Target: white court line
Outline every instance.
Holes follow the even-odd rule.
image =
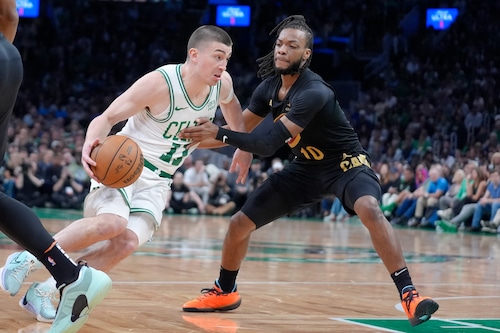
[[[500,296],[455,296],[451,297],[444,297],[434,298],[432,299],[439,300],[447,300],[466,299],[489,299],[500,298]],[[495,319],[498,320],[498,319],[499,318]]]
[[[474,319],[457,319],[453,320],[449,319],[444,319],[433,317],[433,319],[452,324],[456,324],[453,326],[441,326],[442,328],[453,329],[478,329],[495,332],[500,332],[500,329],[495,328],[473,323],[468,323],[467,320],[476,320]],[[350,320],[341,318],[328,318],[332,320],[352,324],[359,326],[375,329],[378,331],[381,331],[397,333],[406,333],[405,331],[401,331],[389,329],[375,325],[371,325]],[[375,321],[380,320],[399,320],[401,319],[387,318],[358,318],[361,320],[371,320]],[[482,320],[498,320],[498,318],[489,319],[481,318],[476,318]]]
[[[407,333],[403,331],[394,330],[381,327],[367,324],[357,322],[341,318],[328,318],[331,320],[337,321],[364,327],[370,328],[378,331],[382,331],[396,333]],[[369,318],[361,318],[364,319],[371,319]]]
[[[481,325],[482,324],[468,323],[467,320],[475,320],[473,319],[456,319],[454,320],[448,319],[434,318],[441,321],[446,322],[457,325],[460,325],[459,329],[460,328],[467,329],[475,329],[479,328],[483,330],[491,331],[496,332],[500,332],[500,329],[495,328]],[[499,318],[493,319],[476,318],[476,319],[481,320],[493,320],[497,321],[498,319]],[[452,326],[451,328],[458,328],[457,326]],[[450,328],[449,326],[444,326],[442,327]]]
[[[239,280],[238,285],[316,285],[314,286],[323,285],[330,285],[334,286],[337,285],[342,286],[346,285],[357,286],[394,286],[392,282],[383,283],[371,282],[321,282],[299,281],[280,282],[276,281],[243,281]],[[207,283],[211,281],[123,281],[113,280],[113,283],[118,284],[154,284],[165,285],[170,284],[174,285],[181,284],[194,284]],[[434,286],[448,286],[477,287],[498,287],[498,284],[482,284],[452,283],[434,283],[430,282],[428,283],[419,283],[419,285]],[[466,299],[469,298],[500,298],[500,294],[499,296],[462,296],[434,298],[435,299],[444,300],[462,298]]]

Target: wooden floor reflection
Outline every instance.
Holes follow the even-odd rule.
[[[233,312],[209,314],[182,313],[181,307],[184,302],[198,295],[201,288],[210,287],[218,274],[221,245],[229,219],[217,217],[165,215],[161,229],[156,233],[152,241],[141,247],[135,255],[125,260],[110,273],[114,282],[112,292],[96,309],[81,332],[220,332],[224,333],[277,332],[431,332],[446,332],[451,323],[456,326],[458,319],[468,318],[491,319],[499,318],[498,305],[500,298],[495,292],[500,284],[499,239],[491,235],[451,234],[425,230],[397,229],[415,283],[422,294],[431,295],[440,303],[440,308],[432,320],[416,329],[410,328],[400,307],[396,288],[372,247],[368,232],[356,218],[345,222],[325,223],[320,221],[281,219],[254,233],[248,255],[239,275],[238,286],[243,299],[242,306]],[[26,282],[17,297],[11,297],[5,294],[0,297],[0,332],[45,332],[49,326],[38,322],[16,304],[30,285]],[[57,219],[43,218],[44,225],[53,233],[70,223],[70,218],[58,217]],[[2,263],[17,247],[8,239],[0,238],[0,259]],[[47,271],[39,271],[28,277],[29,281],[45,280],[48,276]],[[480,332],[466,325],[464,332]],[[500,327],[492,327],[485,330],[500,332]]]

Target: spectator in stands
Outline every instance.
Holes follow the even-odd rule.
[[[416,209],[417,201],[419,198],[424,196],[430,183],[430,178],[426,177],[418,186],[417,179],[415,175],[416,185],[416,189],[412,192],[408,194],[404,195],[404,199],[402,201],[398,206],[394,213],[394,218],[390,222],[394,225],[398,225],[407,226],[410,219],[414,217]],[[422,172],[426,171],[425,167],[420,164],[416,168]],[[424,179],[422,176],[421,179]]]
[[[418,197],[415,210],[414,217],[408,221],[408,226],[413,227],[421,226],[424,227],[434,227],[434,223],[437,219],[437,213],[439,199],[448,191],[449,185],[447,180],[443,177],[442,166],[438,164],[434,164],[429,171],[429,182],[422,196]]]
[[[428,172],[428,168],[422,163],[421,163],[417,165],[415,171],[415,180],[417,187],[421,186],[422,184],[426,182],[429,176]]]
[[[458,202],[451,208],[451,212],[445,211],[437,214],[444,220],[447,221],[458,215],[462,215],[460,221],[454,220],[454,225],[458,222],[465,222],[465,215],[461,213],[463,207],[468,204],[473,203],[477,203],[484,194],[486,190],[488,177],[487,173],[485,172],[473,162],[469,162],[465,167],[466,177],[462,184],[465,189],[465,197]]]
[[[339,199],[339,198],[334,196],[332,199],[332,202],[330,210],[328,215],[324,216],[323,221],[327,222],[330,221],[343,221],[349,216]]]
[[[399,175],[396,170],[390,170],[390,168],[389,163],[385,162],[383,162],[379,165],[377,175],[379,179],[380,184],[382,193],[386,193],[390,187],[394,185],[395,181],[399,176]]]
[[[472,135],[476,135],[483,124],[483,115],[480,111],[478,107],[473,107],[470,111],[466,113],[464,121],[464,124],[468,131],[473,133],[472,134]]]
[[[68,170],[69,175],[78,182],[88,189],[89,187],[89,183],[90,179],[88,175],[85,171],[81,163],[81,154],[75,155],[68,151],[65,151],[63,155],[64,164]]]
[[[500,169],[500,152],[494,152],[491,157],[491,161],[489,167],[490,170],[496,169]]]
[[[415,174],[413,170],[409,165],[404,165],[402,173],[393,186],[389,187],[387,192],[382,195],[381,208],[385,216],[389,218],[393,217],[393,213],[395,209],[417,189],[415,178]]]
[[[198,213],[202,214],[205,213],[205,205],[199,195],[194,191],[189,188],[184,182],[184,176],[182,172],[176,171],[174,174],[171,186],[171,190],[168,196],[165,207],[168,212],[172,212],[177,214],[190,213]]]
[[[414,139],[412,145],[414,154],[415,153],[419,153],[417,154],[423,155],[426,153],[428,148],[432,148],[431,140],[430,139],[428,135],[428,133],[426,129],[421,129],[417,139]],[[430,166],[426,164],[427,168],[431,167]]]
[[[209,180],[208,175],[205,170],[205,165],[203,159],[198,159],[194,161],[193,166],[187,169],[184,173],[184,182],[188,187],[199,195],[205,205],[208,203],[209,197],[210,186],[211,184]]]
[[[231,189],[227,181],[226,174],[221,172],[214,183],[210,186],[209,197],[207,205],[205,206],[207,214],[216,215],[227,215],[232,213],[236,207],[234,200],[231,195]]]
[[[88,192],[85,188],[83,184],[78,181],[72,174],[67,165],[63,165],[60,169],[60,174],[56,182],[54,183],[51,196],[51,200],[53,207],[57,208],[74,209],[81,209],[83,206],[83,202]]]
[[[193,167],[193,162],[194,160],[192,155],[188,155],[185,159],[183,163],[179,168],[178,171],[183,172],[181,173],[185,174],[185,171],[190,168]],[[196,150],[195,151],[196,153]]]
[[[469,230],[473,232],[478,232],[482,230],[481,224],[481,220],[484,218],[488,220],[494,218],[497,211],[500,207],[500,172],[497,168],[491,171],[488,184],[484,195],[479,201],[477,205],[473,216],[471,228]]]
[[[462,186],[464,182],[466,175],[465,171],[462,169],[457,169],[454,174],[450,185],[447,192],[439,198],[439,209],[437,212],[438,217],[442,218],[447,214],[451,214],[453,207],[466,197],[466,192],[465,187]],[[444,212],[446,209],[446,213]]]
[[[40,154],[41,159],[39,161],[37,167],[37,176],[44,181],[40,189],[43,194],[48,198],[51,198],[53,186],[57,180],[60,174],[60,165],[54,164],[55,156],[54,150],[48,148],[46,151]],[[59,156],[58,156],[56,160],[59,160]]]
[[[3,174],[2,178],[1,191],[10,197],[13,198],[15,197],[15,178],[10,168],[3,168]]]
[[[37,176],[37,170],[38,166],[35,161],[28,159],[18,166],[14,171],[16,190],[16,199],[17,199],[25,204],[29,207],[45,207],[45,203],[49,201],[49,196],[41,190],[45,182],[44,179]]]

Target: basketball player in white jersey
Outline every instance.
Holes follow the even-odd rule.
[[[108,271],[150,239],[160,224],[173,174],[195,147],[189,147],[189,141],[178,138],[177,134],[184,128],[196,125],[194,120],[203,116],[214,120],[216,109],[219,105],[230,128],[236,131],[245,131],[240,103],[233,92],[232,78],[225,70],[232,51],[232,40],[224,30],[214,26],[202,26],[193,32],[188,42],[186,63],[163,66],[143,76],[120,96],[116,98],[104,112],[89,124],[82,152],[82,164],[91,178],[91,190],[84,203],[84,218],[74,222],[53,237],[69,253],[86,249],[79,260],[84,260],[97,269]],[[139,179],[131,185],[121,189],[108,188],[98,182],[88,165],[96,165],[90,157],[91,149],[105,139],[114,125],[128,119],[127,123],[118,134],[129,136],[140,145],[145,159],[145,167]],[[238,182],[245,182],[253,154],[238,151],[233,158],[232,171],[239,170]],[[39,293],[28,291],[22,302],[25,308],[51,306],[50,302],[39,302]],[[20,282],[8,290],[12,296],[17,293],[27,274],[10,278]],[[31,254],[25,260],[36,260]],[[44,284],[53,284],[50,278]]]

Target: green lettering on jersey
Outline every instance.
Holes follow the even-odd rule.
[[[172,139],[176,137],[179,132],[183,129],[188,127],[191,125],[191,121],[183,121],[181,122],[173,121],[168,124],[168,125],[165,131],[164,132],[163,137],[167,139]]]
[[[174,166],[179,166],[183,161],[185,157],[189,154],[189,150],[186,147],[189,143],[184,144],[172,143],[172,146],[169,152],[162,154],[160,157],[161,160]],[[176,154],[179,149],[182,149],[182,153],[180,157],[173,158]]]

